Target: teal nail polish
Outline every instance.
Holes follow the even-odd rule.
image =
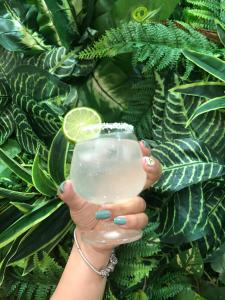
[[[64,189],[65,181],[61,183],[58,189],[58,191],[60,194],[64,193]]]
[[[149,145],[145,140],[141,140],[141,141],[145,147],[145,148],[150,150],[151,149]]]
[[[100,210],[96,212],[96,219],[106,219],[110,217],[111,216],[111,212],[108,210]]]
[[[122,217],[118,217],[114,218],[114,223],[118,225],[125,225],[127,221],[126,218],[127,217],[120,216]]]

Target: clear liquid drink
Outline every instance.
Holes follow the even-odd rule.
[[[75,191],[81,196],[91,202],[99,204],[120,202],[138,195],[142,190],[146,180],[146,174],[143,169],[141,159],[141,151],[138,143],[134,135],[132,138],[127,139],[125,138],[121,139],[116,137],[106,136],[103,135],[98,138],[85,141],[78,143],[75,147],[72,160],[70,176],[74,186]]]

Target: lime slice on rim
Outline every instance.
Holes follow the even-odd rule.
[[[94,110],[90,108],[86,107],[78,107],[80,108],[75,108],[68,112],[64,118],[63,125],[63,131],[67,139],[68,139],[73,142],[77,142],[83,140],[93,138],[97,136],[100,132],[101,131],[101,127],[99,126],[102,122],[101,118],[98,113]],[[90,126],[91,129],[89,129],[85,131],[83,127],[87,127]],[[92,129],[91,127],[92,125],[94,127]]]

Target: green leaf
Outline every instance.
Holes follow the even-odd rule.
[[[191,290],[187,290],[189,291],[185,291],[178,294],[180,295],[178,295],[173,299],[178,300],[185,300],[183,299],[188,300],[205,300],[209,299],[207,298],[208,299],[204,298],[195,292]]]
[[[10,103],[11,99],[10,94],[8,90],[8,87],[6,82],[2,80],[0,80],[0,108],[4,108],[6,105]]]
[[[134,293],[132,296],[132,300],[148,300],[148,298],[144,291],[143,290],[139,290],[139,291]]]
[[[69,144],[64,135],[62,130],[59,130],[52,143],[51,146],[49,153],[48,162],[48,171],[51,177],[55,182],[58,185],[65,180],[66,172],[66,163],[67,155]],[[60,159],[59,156],[59,152],[60,154]]]
[[[177,139],[163,143],[152,150],[153,155],[161,161],[163,168],[163,174],[159,181],[154,186],[162,191],[170,191],[175,192],[194,184],[198,183],[224,175],[225,169],[224,160],[215,153],[211,152],[207,147],[207,146],[196,140],[189,138],[184,139]]]
[[[220,40],[225,47],[225,28],[223,24],[219,21],[217,19],[216,23],[216,27],[218,35],[220,39]]]
[[[5,7],[7,14],[0,17],[1,22],[0,23],[0,31],[1,35],[0,44],[6,49],[10,51],[31,51],[38,52],[43,51],[49,49],[49,48],[35,31],[34,33],[25,26],[24,26],[23,22],[17,14],[16,10],[13,9],[8,2],[5,1],[1,3],[1,7]]]
[[[62,238],[66,235],[73,225],[70,216],[68,208],[64,204],[44,220],[36,226],[30,229],[21,240],[20,244],[14,256],[10,259],[10,264],[17,262],[22,259],[26,258],[40,251],[45,251],[49,252],[48,248],[50,245],[50,250],[59,243]]]
[[[193,247],[185,251],[179,252],[171,262],[172,266],[176,266],[175,267],[185,271],[189,274],[194,276],[196,278],[201,278],[203,274],[204,268],[204,264],[199,250],[198,247],[194,246]]]
[[[199,97],[203,97],[209,99],[210,99],[223,96],[225,92],[225,83],[221,82],[198,82],[196,83],[188,84],[177,86],[170,90],[172,93],[175,92],[183,94],[196,96]]]
[[[12,111],[12,107],[11,105],[7,108],[5,108],[0,117],[0,145],[4,144],[7,140],[12,134],[15,128],[15,125]]]
[[[75,39],[79,38],[79,33],[78,33],[74,14],[72,10],[68,0],[43,0],[42,2],[44,7],[44,3],[45,3],[46,9],[46,13],[49,19],[51,17],[51,21],[54,25],[55,31],[57,32],[58,40],[60,40],[60,46],[63,46],[67,48],[67,49],[71,47],[72,44]]]
[[[31,199],[38,195],[37,193],[31,192],[20,192],[7,189],[0,187],[0,196],[5,198],[5,197],[11,201],[26,201]]]
[[[58,201],[57,199],[54,199],[49,201],[43,202],[33,210],[29,213],[28,213],[17,220],[5,230],[4,231],[0,233],[0,248],[1,248],[7,245],[15,239],[21,235],[29,229],[47,218],[63,204],[62,201]]]
[[[221,96],[223,97],[219,97],[212,99],[211,99],[206,102],[202,104],[196,109],[194,113],[188,121],[187,124],[187,126],[190,125],[191,122],[199,116],[205,113],[216,110],[221,109],[223,109],[225,106],[225,96]]]
[[[16,202],[9,202],[18,209],[21,213],[25,214],[32,211],[33,207],[32,205],[26,203]]]
[[[198,66],[204,70],[222,81],[225,81],[225,62],[222,60],[212,56],[198,52],[194,51],[186,50],[184,50],[183,53],[185,56],[187,58]]]
[[[23,180],[32,185],[33,185],[31,174],[24,168],[20,165],[13,159],[2,149],[0,147],[0,158],[8,167],[10,169],[19,177]]]
[[[50,178],[48,174],[43,170],[42,169],[40,165],[40,154],[38,150],[37,152],[33,163],[32,170],[32,177],[33,183],[35,187],[40,193],[50,197],[56,195],[56,187],[53,182]]]

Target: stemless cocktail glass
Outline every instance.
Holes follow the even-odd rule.
[[[83,129],[87,136],[93,136],[93,132],[96,137],[83,140],[77,143],[74,149],[70,174],[74,189],[78,194],[89,202],[101,205],[126,201],[139,194],[143,188],[146,180],[146,174],[143,168],[141,150],[133,130],[133,126],[125,123],[104,123],[98,125],[88,126]],[[138,230],[123,229],[118,225],[113,224],[113,222],[103,222],[101,229],[83,232],[82,239],[90,243],[99,244],[113,244],[115,245],[122,244],[137,240],[142,237],[142,232]]]

